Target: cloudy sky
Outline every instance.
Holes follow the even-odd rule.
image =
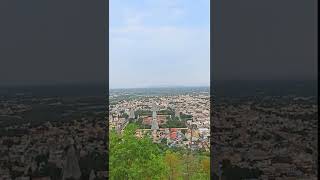
[[[109,69],[109,74],[110,88],[125,88],[157,86],[178,86],[209,85],[210,73],[210,51],[209,47],[210,43],[210,9],[209,0],[141,0],[137,1],[127,0],[110,0],[110,13]]]

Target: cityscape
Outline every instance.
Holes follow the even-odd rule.
[[[85,2],[72,2],[63,6],[52,2],[22,4],[14,2],[3,7],[6,16],[3,49],[7,52],[3,58],[10,66],[1,66],[0,107],[0,180],[214,180],[318,180],[318,90],[316,60],[314,15],[314,1],[301,3],[295,2],[289,7],[286,2],[258,2],[194,0],[110,0],[105,7],[95,2],[96,8]]]
[[[109,160],[110,179],[136,179],[210,179],[210,110],[209,87],[178,87],[176,88],[146,88],[124,89],[111,89],[109,101],[109,125],[110,139]],[[156,167],[162,171],[153,172],[151,167],[143,166],[154,161],[147,157],[151,154],[155,155],[158,160],[154,162]],[[126,134],[134,125],[132,136],[129,139]],[[119,159],[126,156],[126,152],[131,152],[120,163]],[[138,154],[139,148],[142,148],[145,154]],[[147,149],[151,147],[157,150],[152,153]],[[142,144],[134,149],[131,144]],[[150,173],[150,177],[142,177],[143,174]],[[114,141],[113,135],[119,141]],[[129,164],[135,161],[135,166]],[[123,152],[118,156],[117,152]]]
[[[65,87],[50,87],[16,88],[2,88],[0,102],[0,180],[11,180],[49,179],[53,180],[70,179],[107,179],[107,172],[108,157],[107,150],[107,132],[105,116],[106,100],[102,92],[95,93],[103,88],[101,87],[81,87],[77,86]]]
[[[109,179],[113,180],[126,179],[149,180],[153,179],[186,180],[207,180],[211,178],[210,164],[211,160],[210,153],[211,146],[210,141],[210,115],[211,111],[210,100],[210,0],[200,0],[196,2],[191,0],[166,1],[158,0],[149,1],[111,0],[110,5],[109,58],[110,76],[108,121],[109,125]]]
[[[116,102],[116,99],[120,96],[116,93],[110,93],[109,118],[109,128],[119,131],[123,130],[128,123],[133,123],[138,125],[137,136],[141,136],[145,134],[152,134],[153,141],[159,143],[165,141],[168,146],[173,147],[173,146],[200,150],[209,151],[210,149],[210,120],[209,116],[210,110],[210,104],[208,88],[203,88],[203,92],[195,92],[188,94],[184,94],[168,96],[137,96],[136,98],[126,99]]]
[[[219,164],[222,164],[222,173],[228,179],[244,179],[249,178],[266,179],[317,179],[318,173],[318,118],[317,89],[315,81],[242,81],[238,82],[219,82],[215,83],[216,93],[211,127],[212,129],[212,146],[211,150],[214,157],[211,158],[214,172],[219,172]]]

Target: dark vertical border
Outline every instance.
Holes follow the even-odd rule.
[[[221,54],[222,49],[216,45],[223,43],[221,40],[222,31],[221,26],[222,22],[221,21],[221,14],[222,9],[221,0],[213,0],[211,1],[210,2],[210,165],[211,179],[217,179],[217,176],[219,172],[213,170],[215,170],[219,169],[218,164],[216,164],[214,160],[215,156],[214,148],[216,145],[214,139],[215,123],[218,119],[213,118],[218,116],[215,116],[215,105],[216,101],[215,101],[217,96],[215,88],[215,79],[217,79],[214,75],[214,70],[218,68],[214,67],[216,57]]]
[[[319,28],[318,15],[318,6],[319,8],[318,0],[316,0],[314,1],[314,5],[315,11],[314,9],[315,15],[315,20],[314,18],[315,28],[315,32],[314,30],[315,36],[315,46],[314,50],[315,56],[317,60],[317,81],[316,79],[317,87],[317,92],[316,96],[317,95],[318,117],[319,117],[319,81],[319,66],[318,49],[319,37],[318,32]],[[318,158],[317,165],[317,176],[319,176],[319,142],[317,144],[317,154]],[[317,136],[318,142],[319,140],[319,119],[318,120],[318,125],[317,123],[318,133],[318,138]]]
[[[105,27],[105,52],[106,70],[106,81],[107,79],[106,86],[106,90],[105,88],[106,94],[106,126],[107,144],[106,142],[107,148],[106,146],[108,158],[107,161],[108,162],[107,164],[108,178],[106,179],[109,179],[109,122],[108,118],[109,110],[109,0],[103,0],[105,4],[104,6],[105,8],[105,23],[104,21]]]
[[[215,81],[218,77],[214,76],[214,70],[220,67],[214,66],[217,55],[219,52],[220,58],[223,51],[221,46],[224,42],[222,38],[223,33],[221,24],[222,24],[221,20],[222,12],[221,14],[222,8],[222,3],[221,5],[222,0],[211,0],[210,3],[210,155],[211,179],[217,179],[215,175],[213,170],[218,168],[218,164],[214,163],[215,154],[214,149],[215,144],[214,139],[214,130],[215,122],[220,120],[214,118],[215,110],[215,98],[217,95],[215,91]],[[315,29],[314,34],[316,38],[314,40],[315,50],[314,48],[315,57],[318,59],[318,19],[318,1],[315,0],[314,3],[315,19],[314,17]],[[317,63],[317,79],[316,83],[319,88],[319,72],[318,74],[319,68],[319,63]],[[319,108],[319,95],[317,90],[317,103]],[[317,145],[319,150],[319,142]],[[317,169],[320,170],[318,165]],[[318,127],[318,133],[319,131],[319,125]],[[219,44],[219,47],[216,45]],[[318,138],[319,140],[319,133]],[[271,71],[273,70],[268,70]],[[318,111],[319,114],[319,109]]]
[[[213,160],[214,156],[213,145],[214,147],[213,136],[213,118],[214,98],[213,79],[213,69],[214,49],[214,44],[213,37],[215,33],[214,29],[215,27],[214,21],[215,15],[214,9],[216,1],[217,0],[213,0],[211,1],[210,2],[210,179],[214,179],[214,171],[213,173],[214,165]]]

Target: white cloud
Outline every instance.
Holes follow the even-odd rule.
[[[166,23],[155,24],[158,20],[162,22],[170,22],[184,17],[187,12],[179,5],[178,1],[169,1],[171,0],[162,1],[158,7],[157,4],[161,1],[147,0],[149,8],[142,11],[131,8],[125,8],[121,15],[123,23],[117,26],[111,26],[109,48],[110,46],[110,87],[137,87],[155,85],[171,85],[194,84],[209,84],[209,76],[210,52],[209,48],[210,44],[210,29],[203,27],[182,27],[174,24]]]
[[[156,28],[152,27],[136,26],[130,26],[130,27],[115,29],[110,30],[110,48],[112,49],[111,54],[116,52],[121,49],[121,51],[126,48],[126,52],[131,53],[138,53],[142,56],[148,54],[154,56],[161,54],[168,54],[175,56],[179,55],[183,55],[185,59],[190,59],[192,62],[194,57],[195,56],[199,57],[204,51],[207,55],[209,51],[210,34],[209,30],[205,29],[197,29],[173,27],[160,27]],[[149,50],[151,51],[147,51],[139,52],[139,49]],[[153,55],[149,52],[154,52]]]
[[[135,26],[114,30],[112,30],[110,37],[110,61],[111,83],[116,83],[128,84],[129,79],[143,86],[146,84],[164,84],[168,83],[172,85],[179,81],[182,84],[188,84],[197,82],[204,83],[209,82],[209,67],[210,63],[209,36],[209,30],[203,29],[194,29],[171,27],[154,28],[139,26]],[[136,64],[146,67],[144,68],[132,69]],[[152,77],[152,81],[147,79]],[[137,71],[141,71],[138,75]],[[116,70],[121,68],[121,71]],[[185,69],[185,71],[179,69]]]

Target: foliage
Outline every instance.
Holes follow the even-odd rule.
[[[110,147],[109,158],[110,179],[115,179],[119,180],[126,179],[138,180],[161,179],[178,180],[188,178],[191,180],[205,180],[210,179],[210,162],[209,155],[201,154],[197,152],[191,153],[190,151],[183,149],[173,149],[153,143],[149,137],[137,138],[135,134],[137,126],[133,124],[129,124],[122,134],[118,134],[114,131],[110,131]]]
[[[164,158],[166,165],[168,168],[168,174],[167,172],[168,178],[169,180],[174,179],[178,179],[178,177],[181,177],[181,170],[179,169],[180,159],[182,159],[178,156],[181,156],[177,153],[169,151],[168,150],[165,154],[165,158]]]
[[[163,162],[163,158],[160,154],[160,149],[153,144],[151,140],[147,138],[143,138],[139,139],[134,136],[136,128],[136,126],[132,124],[129,124],[122,135],[118,135],[115,131],[110,131],[110,153],[109,151],[110,159],[109,163],[110,171],[110,179],[160,179],[164,177],[164,173],[166,170],[165,166]]]
[[[180,120],[176,117],[172,118],[169,118],[168,116],[166,124],[160,126],[163,128],[184,128],[188,127],[186,125],[186,121],[182,120]]]
[[[138,128],[143,129],[150,129],[151,127],[151,125],[144,124],[143,122],[143,118],[141,117],[134,122],[134,123]]]
[[[201,160],[201,170],[206,174],[210,175],[210,159],[207,157]]]
[[[109,158],[108,157],[106,153],[104,153],[102,154],[94,151],[89,154],[85,156],[80,158],[79,163],[79,164],[82,174],[83,177],[89,177],[89,175],[92,169],[96,171],[105,171],[107,166],[107,164],[105,160]]]
[[[127,113],[123,113],[119,116],[122,118],[123,118],[127,119],[129,116]]]
[[[222,163],[222,169],[223,173],[222,176],[227,180],[239,180],[253,178],[257,178],[261,176],[262,172],[258,169],[254,169],[242,168],[231,164],[229,160],[223,160]]]
[[[163,115],[171,115],[173,117],[175,114],[173,110],[169,108],[167,109],[166,109],[158,111],[158,113],[156,114]]]
[[[192,119],[193,116],[191,115],[189,115],[181,113],[180,118],[184,120],[187,120]]]
[[[62,173],[62,169],[58,168],[55,164],[49,163],[47,163],[42,170],[42,172],[39,172],[44,175],[48,175],[52,180],[57,180],[61,179]]]

